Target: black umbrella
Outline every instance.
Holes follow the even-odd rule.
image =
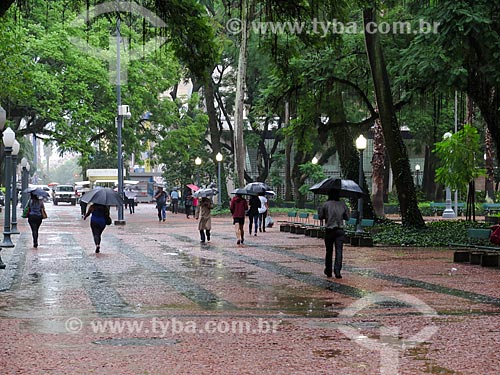
[[[123,200],[118,193],[113,190],[109,188],[101,188],[97,189],[94,189],[84,195],[80,200],[86,203],[91,203],[103,205],[108,206],[116,206],[124,204]]]
[[[231,194],[240,195],[257,195],[257,193],[247,191],[247,190],[242,188],[238,188],[231,192]]]
[[[266,191],[270,191],[271,189],[268,185],[262,182],[254,182],[247,184],[244,189],[249,192],[257,194],[261,193],[265,193]]]
[[[49,198],[49,196],[50,196],[48,192],[39,187],[30,187],[26,189],[22,192],[25,193],[32,194],[36,196],[40,199],[41,198]]]
[[[356,198],[361,198],[365,196],[365,194],[359,185],[355,182],[351,180],[335,178],[328,178],[312,186],[309,190],[317,194],[328,194],[334,191],[339,192],[339,197]]]

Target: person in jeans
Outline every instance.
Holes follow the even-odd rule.
[[[339,201],[339,192],[334,190],[328,194],[328,199],[318,210],[318,216],[320,220],[325,220],[325,236],[324,240],[326,249],[325,262],[325,267],[324,272],[327,277],[332,277],[332,265],[333,249],[335,245],[335,259],[333,267],[335,278],[342,278],[341,274],[343,250],[344,230],[344,220],[348,220],[350,216],[349,209],[343,201]]]
[[[233,225],[235,226],[235,230],[237,239],[237,245],[244,244],[244,224],[246,212],[248,209],[248,204],[241,194],[236,194],[233,198],[230,203],[230,210],[232,214],[233,220]]]
[[[187,219],[189,219],[192,212],[193,198],[192,193],[193,192],[189,191],[186,196],[185,199],[185,211]]]
[[[252,227],[253,225],[255,231],[254,236],[257,236],[258,227],[259,211],[259,210],[261,206],[261,202],[258,196],[254,195],[250,197],[250,201],[249,204],[250,206],[248,214],[249,218],[249,234],[251,235],[252,231]]]
[[[165,191],[164,192],[163,187],[159,186],[156,193],[155,192],[154,198],[156,201],[156,207],[158,212],[158,216],[159,222],[163,221],[164,223],[166,220],[166,213],[167,195]]]
[[[30,226],[32,233],[33,243],[33,247],[36,248],[38,247],[39,226],[40,227],[43,219],[42,216],[42,211],[44,208],[44,204],[42,200],[38,198],[39,197],[31,193],[30,199],[28,203],[29,205],[28,222]]]
[[[261,202],[261,206],[259,209],[259,232],[266,232],[266,221],[268,206],[268,200],[265,196],[265,192],[263,192],[259,194],[259,198]]]

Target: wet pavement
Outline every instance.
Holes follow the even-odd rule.
[[[212,218],[212,242],[200,245],[196,220],[169,213],[166,222],[158,222],[154,205],[139,204],[134,215],[125,214],[126,225],[106,227],[100,253],[95,255],[88,221],[80,219],[78,206],[48,204],[49,218],[42,224],[38,249],[32,248],[31,235],[26,220],[19,218],[20,235],[13,235],[14,248],[3,249],[1,255],[8,268],[0,271],[0,374],[72,375],[263,374],[275,375],[323,374],[362,375],[383,374],[473,374],[492,375],[500,373],[500,270],[452,263],[452,250],[390,247],[358,248],[345,245],[343,279],[328,279],[323,274],[323,240],[281,232],[278,225],[255,237],[247,234],[244,246],[237,246],[230,217]]]

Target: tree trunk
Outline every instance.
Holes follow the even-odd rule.
[[[486,175],[486,179],[485,186],[486,196],[493,200],[494,200],[495,196],[494,191],[494,158],[493,143],[491,135],[487,127],[485,130],[485,155]]]
[[[215,100],[213,82],[210,73],[204,85],[204,92],[206,108],[209,121],[208,121],[213,160],[215,167],[215,175],[218,176],[218,161],[216,160],[216,156],[219,152],[222,154],[221,134],[218,127],[218,123],[217,114],[214,103]],[[222,199],[223,206],[227,206],[228,196],[226,180],[225,176],[224,159],[221,162],[221,173],[220,175],[221,181],[220,185],[222,190],[219,193],[219,199]]]
[[[375,215],[380,217],[384,217],[384,187],[385,165],[385,145],[382,127],[378,118],[375,122],[373,129],[373,143],[372,170],[372,191],[373,207]]]
[[[292,165],[292,150],[293,140],[288,134],[285,138],[285,166],[284,164],[285,172],[285,201],[293,201],[293,189],[291,173]],[[285,127],[287,127],[289,123],[289,119],[290,115],[289,110],[289,103],[290,102],[286,101],[285,106],[285,120],[284,118]]]
[[[15,0],[2,0],[4,1],[0,2],[0,18],[4,16],[4,15],[12,4],[13,4]]]
[[[377,104],[379,109],[380,119],[383,128],[386,145],[390,157],[393,174],[398,196],[403,225],[414,227],[424,227],[425,224],[418,206],[415,187],[410,167],[406,148],[403,141],[393,105],[393,100],[386,66],[381,45],[380,44],[378,33],[374,32],[368,32],[369,28],[368,25],[376,22],[375,12],[373,8],[368,8],[363,11],[363,15],[365,28],[365,36],[366,48],[374,85]]]
[[[243,133],[244,135],[244,106],[246,73],[247,69],[248,26],[247,19],[247,0],[242,0],[241,5],[241,35],[238,65],[236,89],[234,124],[234,141],[235,173],[237,177],[237,185],[242,188],[245,184],[245,166],[246,154]]]

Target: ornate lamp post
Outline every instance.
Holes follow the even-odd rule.
[[[417,164],[415,165],[416,179],[416,186],[419,187],[420,185],[419,179],[420,171],[421,168],[419,164]]]
[[[22,193],[21,198],[21,207],[23,207],[24,208],[27,202],[27,193],[23,193],[28,187],[28,174],[30,166],[26,158],[24,156],[21,160],[22,173],[21,174],[21,189]]]
[[[449,187],[447,185],[446,190],[446,199],[445,203],[446,205],[442,215],[443,218],[456,218],[456,214],[452,207],[451,195],[451,191]],[[446,132],[443,136],[443,140],[448,140],[453,135],[449,132]],[[448,172],[451,173],[451,171]]]
[[[356,140],[356,148],[359,152],[359,179],[358,179],[360,187],[364,186],[363,185],[364,172],[363,171],[363,152],[367,146],[367,142],[366,138],[361,134]],[[361,226],[361,222],[363,217],[363,198],[358,198],[358,214],[357,227],[356,232],[364,232]]]
[[[202,162],[201,158],[200,157],[196,157],[195,161],[196,169],[196,173],[197,177],[196,180],[196,184],[199,188],[200,187],[199,180],[199,172],[200,166]]]
[[[11,206],[11,190],[10,186],[11,178],[11,156],[12,148],[14,144],[15,140],[15,133],[11,128],[7,128],[3,133],[3,141],[5,153],[5,158],[4,162],[5,168],[5,181],[6,189],[5,200],[6,198],[4,217],[4,224],[3,241],[0,245],[0,247],[15,247],[10,238],[11,234],[10,229],[11,223],[10,224]],[[0,268],[5,268],[5,263],[4,265],[0,258]]]
[[[16,139],[12,148],[12,216],[11,228],[10,233],[13,234],[21,234],[17,228],[17,201],[18,197],[17,188],[17,156],[19,152],[20,146],[19,142]]]
[[[218,198],[218,204],[220,208],[222,205],[222,199],[221,180],[221,163],[223,159],[223,156],[219,151],[216,156],[216,159],[218,163],[218,189],[219,193]]]
[[[314,156],[311,161],[311,163],[316,166],[319,161],[317,157],[315,156]],[[313,194],[314,206],[315,210],[316,208],[316,194]]]

